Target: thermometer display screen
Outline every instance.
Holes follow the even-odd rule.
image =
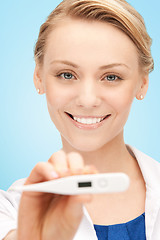
[[[78,187],[81,188],[88,187],[92,187],[92,182],[78,182]]]

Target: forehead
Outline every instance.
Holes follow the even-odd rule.
[[[117,28],[108,23],[96,21],[89,21],[80,19],[76,19],[66,18],[66,20],[57,25],[55,29],[53,29],[48,38],[45,55],[44,58],[47,62],[56,59],[62,59],[71,60],[76,62],[78,61],[84,64],[89,61],[92,65],[95,64],[101,64],[105,63],[109,64],[113,62],[126,62],[131,65],[136,64],[138,65],[138,55],[137,48],[129,37],[123,32]]]

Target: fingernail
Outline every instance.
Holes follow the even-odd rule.
[[[58,178],[59,176],[57,172],[53,171],[51,173],[51,177],[54,178]]]

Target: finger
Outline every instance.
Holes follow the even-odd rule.
[[[72,152],[68,154],[67,157],[69,167],[73,175],[74,174],[81,174],[83,173],[84,163],[82,156],[78,153],[74,152]]]
[[[50,237],[52,235],[51,233],[55,234],[55,229],[52,227],[55,226],[56,228],[56,232],[60,231],[58,234],[59,238],[57,239],[72,239],[75,234],[83,216],[83,203],[87,202],[91,200],[92,196],[86,195],[82,196],[62,196],[59,200],[56,207],[55,208],[55,204],[51,205],[50,207],[50,211],[48,212],[47,221],[47,228],[50,229],[50,233],[48,230],[46,233],[47,234],[49,233]],[[47,238],[45,234],[45,239],[51,239],[51,238],[47,236]],[[44,230],[46,229],[44,225]]]
[[[65,210],[64,214],[65,216],[69,216],[69,222],[71,222],[75,223],[78,219],[78,218],[82,218],[83,214],[83,204],[91,202],[93,197],[91,194],[85,194],[83,195],[69,196],[66,205],[67,203],[67,208]]]
[[[28,178],[27,179],[25,184],[32,184],[36,183],[50,180],[54,178],[58,178],[58,172],[57,174],[52,164],[44,162],[41,162],[37,164],[36,165],[31,172]]]
[[[98,171],[95,166],[91,165],[86,165],[83,170],[83,174],[97,174],[98,172]]]
[[[75,195],[71,196],[70,200],[71,202],[84,203],[82,204],[86,203],[91,202],[93,198],[93,195],[91,194],[83,194],[79,195]]]
[[[69,170],[67,161],[65,152],[62,150],[59,151],[53,154],[49,160],[49,161],[54,167],[57,172],[62,176],[66,175],[68,173],[68,169]]]

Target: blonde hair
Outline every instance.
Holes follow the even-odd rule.
[[[101,21],[109,23],[122,30],[134,43],[138,49],[140,65],[146,72],[151,72],[154,68],[154,62],[151,53],[151,47],[152,41],[150,37],[147,32],[144,21],[141,15],[128,3],[124,0],[63,0],[51,13],[48,17],[45,23],[41,26],[37,42],[35,46],[34,54],[36,63],[43,64],[43,58],[45,53],[45,49],[47,40],[50,33],[59,22],[65,20],[66,17],[78,18],[81,19]]]

